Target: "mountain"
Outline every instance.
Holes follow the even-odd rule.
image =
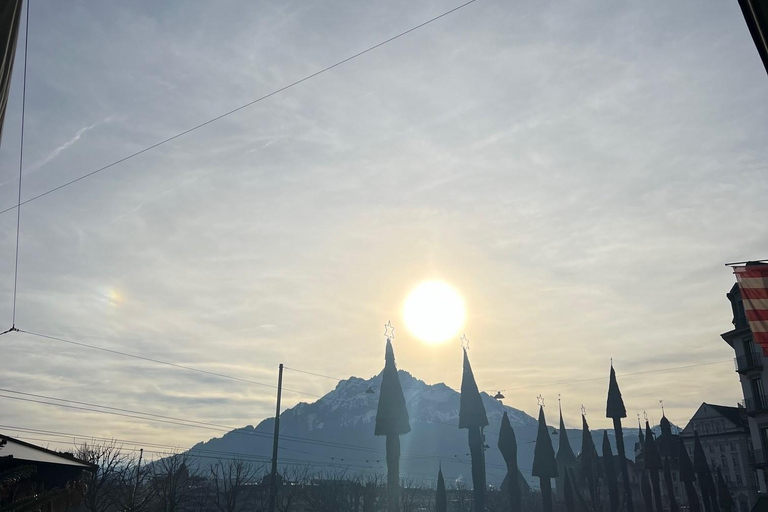
[[[339,382],[335,389],[313,403],[301,403],[281,413],[279,465],[281,473],[297,467],[305,467],[314,472],[386,474],[385,438],[373,435],[381,374],[367,380],[354,377]],[[400,369],[399,375],[410,417],[412,431],[401,438],[401,477],[408,479],[432,481],[441,462],[446,481],[471,481],[467,430],[458,430],[459,393],[442,383],[429,385]],[[530,475],[538,421],[522,411],[506,406],[486,393],[481,393],[490,424],[485,430],[487,448],[486,455],[488,485],[500,485],[507,470],[497,446],[501,416],[506,411],[517,436],[519,465],[524,476],[536,488],[539,482]],[[200,457],[201,464],[212,463],[216,457],[233,458],[235,453],[268,466],[272,451],[273,418],[268,418],[254,427],[250,425],[194,446],[189,454]],[[581,431],[568,429],[567,433],[576,454],[581,446]],[[637,438],[637,429],[625,429],[625,443],[631,453]],[[557,409],[546,410],[550,424],[558,421]],[[595,445],[600,448],[602,441],[602,430],[593,430]],[[551,436],[556,449],[558,440],[558,434]],[[609,435],[615,451],[613,431],[609,429]]]

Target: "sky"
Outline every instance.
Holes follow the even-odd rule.
[[[727,293],[735,281],[725,262],[768,257],[768,146],[768,80],[736,2],[709,0],[662,2],[477,1],[391,43],[146,153],[21,207],[17,309],[17,328],[274,385],[278,364],[332,377],[372,377],[384,366],[383,323],[393,321],[398,365],[426,382],[460,386],[462,356],[459,339],[429,346],[407,332],[401,310],[408,293],[424,280],[443,280],[462,294],[466,307],[465,331],[478,384],[485,391],[504,390],[507,404],[535,415],[539,393],[551,405],[561,396],[566,421],[576,426],[583,405],[593,429],[611,426],[604,413],[609,365],[613,358],[631,420],[644,411],[657,422],[662,399],[670,421],[683,426],[703,401],[734,406],[742,397],[731,350],[719,336],[732,328]],[[101,2],[37,0],[31,4],[22,199],[30,198],[290,84],[461,4],[449,1],[166,1]],[[254,424],[274,414],[275,389],[162,366],[20,333],[1,337],[0,388],[235,426]],[[189,446],[212,432],[0,398],[5,425]],[[17,204],[22,81],[18,56],[0,152],[0,210]],[[12,209],[0,217],[0,328],[12,326],[16,216]],[[285,408],[333,389],[334,380],[285,370]],[[682,366],[689,368],[639,375],[632,374]]]

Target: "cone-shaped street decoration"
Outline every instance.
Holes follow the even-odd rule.
[[[694,469],[683,441],[683,437],[679,437],[679,467],[680,479],[684,484],[689,508],[690,512],[701,512],[701,506],[694,486],[695,478]]]
[[[711,473],[707,462],[705,453],[701,444],[697,433],[695,431],[694,440],[694,456],[693,467],[696,474],[700,489],[705,512],[714,512],[716,509],[716,498],[714,498],[714,490],[710,485],[710,479]]]
[[[627,512],[634,512],[634,504],[632,498],[631,483],[629,479],[627,460],[622,427],[621,419],[626,417],[626,410],[617,381],[615,371],[611,363],[610,376],[606,413],[606,417],[612,418],[616,441],[619,466],[621,472]]]
[[[577,460],[569,441],[562,413],[562,410],[560,406],[560,416],[558,448],[556,459],[558,469],[557,486],[558,501],[564,500],[565,477],[567,468],[575,468],[577,464]]]
[[[648,421],[646,421],[646,430],[645,434],[643,456],[644,468],[648,471],[651,481],[654,497],[656,510],[663,511],[659,472],[663,467],[656,442]]]
[[[669,458],[665,456],[664,463],[664,474],[666,490],[669,502],[669,508],[670,512],[679,512],[679,510],[675,495],[675,491]]]
[[[617,478],[613,455],[607,432],[605,429],[602,442],[602,454],[604,478],[608,488],[611,511],[618,511],[620,502]]]
[[[599,506],[598,484],[597,480],[599,471],[598,466],[598,458],[596,450],[586,418],[582,413],[582,444],[580,457],[581,477],[586,479],[589,491],[592,509],[597,510]]]
[[[733,512],[733,501],[725,481],[722,474],[721,470],[718,466],[717,473],[718,501],[720,508],[722,512]]]
[[[638,418],[638,433],[639,441],[641,446],[641,450],[644,446],[645,442],[645,437],[643,433],[643,429],[639,419],[639,416]]]
[[[375,436],[386,436],[386,455],[388,472],[387,477],[387,511],[392,512],[399,512],[400,508],[399,491],[399,476],[400,442],[399,436],[410,432],[409,418],[402,389],[399,380],[391,341],[388,337],[385,354],[385,366],[383,370],[375,428]]]
[[[501,423],[499,435],[498,447],[504,459],[507,469],[507,479],[510,505],[509,510],[513,512],[521,512],[521,496],[520,483],[518,477],[517,446],[516,437],[506,412],[504,412]]]
[[[647,474],[648,472],[645,470],[641,470],[641,492],[645,506],[646,512],[654,512],[653,504],[653,500],[652,493]],[[659,510],[658,512],[664,512]]]
[[[461,387],[459,418],[459,429],[468,429],[468,438],[471,457],[474,501],[474,510],[479,511],[485,511],[485,494],[486,478],[484,454],[484,442],[482,430],[488,423],[486,412],[470,364],[465,348],[463,354],[463,373]]]
[[[534,450],[534,457],[532,471],[532,476],[539,477],[543,503],[543,508],[544,512],[552,512],[552,503],[551,478],[556,478],[558,474],[554,451],[552,444],[543,409],[543,405],[540,405],[538,421],[538,429],[536,442]]]
[[[443,475],[440,465],[439,469],[437,483],[435,512],[447,512],[447,498],[445,484]]]
[[[566,512],[576,512],[573,487],[569,473],[569,468],[564,468],[564,474],[559,477],[564,481],[564,487],[563,492]]]

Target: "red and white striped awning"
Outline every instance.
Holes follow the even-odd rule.
[[[768,264],[761,264],[737,267],[733,269],[741,292],[746,316],[755,343],[762,347],[764,355],[768,356]]]

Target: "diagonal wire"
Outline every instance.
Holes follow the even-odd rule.
[[[353,60],[404,36],[457,11],[477,1],[478,0],[470,0],[462,4],[425,21],[413,27],[324,68],[260,97],[190,128],[133,153],[113,162],[28,199],[16,205],[0,211],[0,215],[66,187],[134,158],[224,118],[287,90]]]
[[[27,62],[28,50],[29,20],[30,4],[31,0],[27,0],[26,9],[24,57],[23,76],[22,108],[21,117],[20,145],[19,166],[19,177],[17,209],[17,219],[16,240],[15,255],[14,276],[13,301],[12,330],[15,326],[16,321],[17,303],[18,266],[19,258],[20,220],[22,185],[22,176],[24,149],[26,90],[27,80]]]

